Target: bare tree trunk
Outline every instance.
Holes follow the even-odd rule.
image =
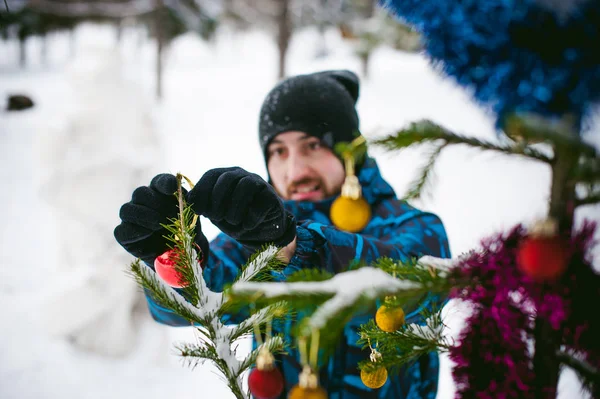
[[[361,57],[361,64],[363,77],[368,78],[370,70],[369,66],[372,49],[364,53]],[[367,5],[365,17],[367,19],[371,18],[375,15],[375,11],[377,4],[377,0],[367,0]]]
[[[43,33],[40,38],[41,44],[40,51],[40,55],[41,63],[45,66],[48,62],[48,44],[47,33]]]
[[[278,47],[279,53],[278,78],[281,79],[286,76],[286,57],[292,33],[292,24],[289,10],[290,0],[279,0],[280,10],[278,17]]]
[[[555,161],[552,166],[552,180],[549,216],[558,222],[559,232],[563,238],[568,239],[572,234],[575,204],[575,187],[574,182],[569,180],[569,172],[577,165],[578,155],[569,147],[556,145],[554,149],[555,153]],[[556,399],[560,367],[560,362],[557,355],[561,345],[562,330],[554,330],[547,321],[538,318],[535,322],[534,332],[535,342],[535,349],[533,363],[536,381],[535,391],[536,399]]]
[[[123,20],[124,19],[120,18],[115,22],[115,36],[116,42],[115,44],[117,48],[119,48],[122,42],[123,26]]]
[[[361,67],[362,74],[365,79],[369,76],[369,68],[370,52],[366,52],[360,55]]]
[[[19,40],[19,63],[21,67],[25,67],[26,65],[26,39],[22,38],[20,39]]]
[[[76,38],[75,29],[76,28],[73,27],[69,28],[69,56],[71,60],[75,57],[76,53]]]
[[[319,7],[319,11],[321,15],[318,16],[318,21],[317,25],[319,36],[319,40],[317,44],[317,48],[316,57],[319,58],[327,56],[328,51],[325,39],[327,11],[326,13],[327,0],[320,0]]]
[[[156,93],[157,99],[161,100],[163,96],[163,61],[164,39],[164,28],[163,24],[164,10],[164,5],[163,0],[155,0],[156,7],[155,14],[156,43],[157,44],[156,65]]]

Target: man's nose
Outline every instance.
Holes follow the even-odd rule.
[[[290,183],[299,181],[309,176],[310,174],[310,166],[307,159],[300,154],[296,154],[292,153],[289,158],[288,169],[288,180]]]

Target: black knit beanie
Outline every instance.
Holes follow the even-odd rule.
[[[351,142],[359,132],[359,119],[355,107],[359,94],[359,77],[354,73],[347,70],[333,70],[310,74],[294,76],[279,83],[267,96],[261,108],[259,124],[259,139],[266,163],[268,158],[267,150],[268,146],[275,136],[281,133],[291,131],[300,131],[321,139],[324,144],[333,149],[335,144],[339,142]]]

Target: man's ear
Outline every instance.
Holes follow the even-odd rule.
[[[328,73],[334,79],[343,85],[353,98],[355,105],[358,99],[359,95],[360,80],[358,76],[353,72],[349,70],[335,70]]]

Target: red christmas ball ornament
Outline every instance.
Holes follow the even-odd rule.
[[[284,386],[284,380],[280,370],[276,367],[260,370],[258,368],[254,368],[249,374],[248,381],[249,390],[256,399],[275,399],[282,393]]]
[[[274,365],[274,357],[266,347],[263,347],[259,353],[256,362],[256,367],[249,373],[248,382],[249,390],[256,399],[275,399],[281,394],[284,388],[284,380],[280,370]]]
[[[547,282],[555,280],[561,276],[567,268],[569,260],[569,246],[567,240],[558,234],[558,230],[555,223],[551,221],[545,221],[534,226],[531,233],[523,240],[519,246],[517,254],[517,265],[520,271],[537,282]]]
[[[155,271],[163,281],[172,287],[177,288],[182,288],[188,285],[183,281],[183,277],[180,272],[176,270],[176,266],[179,256],[175,250],[169,250],[156,258],[154,263]]]

